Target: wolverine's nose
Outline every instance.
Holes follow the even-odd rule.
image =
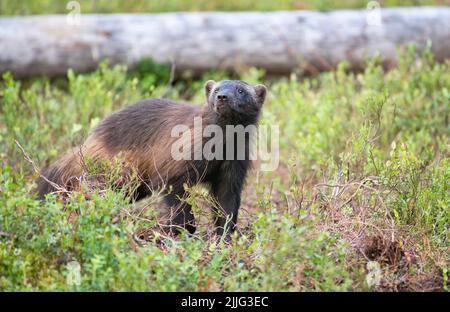
[[[228,96],[224,94],[220,94],[217,96],[218,100],[223,101],[227,100]]]

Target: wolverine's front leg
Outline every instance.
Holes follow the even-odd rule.
[[[174,189],[170,193],[166,194],[164,198],[165,202],[169,207],[170,220],[169,223],[169,232],[172,234],[179,234],[181,228],[185,228],[190,234],[194,234],[196,230],[195,219],[193,214],[191,205],[184,200],[187,196],[184,190]]]
[[[218,175],[212,184],[212,191],[219,205],[216,210],[215,222],[217,234],[221,236],[225,233],[227,238],[233,233],[236,227],[239,207],[241,202],[241,194],[248,166],[248,161],[238,161],[237,160],[224,162],[222,165]]]

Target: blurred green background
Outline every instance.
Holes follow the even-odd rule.
[[[113,0],[94,0],[88,1],[79,0],[82,13],[94,13],[155,12],[190,11],[248,11],[252,10],[261,11],[284,10],[327,10],[351,8],[365,8],[370,1],[358,0],[345,0],[341,1],[323,0],[302,1],[300,0],[281,0],[277,1],[267,0],[258,1],[244,0],[220,0],[216,1],[204,0],[197,1],[189,0],[185,1],[179,0],[154,0],[150,1],[136,0],[123,1]],[[0,15],[7,15],[55,14],[62,14],[68,11],[66,6],[69,1],[51,0],[31,0],[27,1],[5,0],[0,1]],[[450,1],[446,0],[382,0],[378,1],[381,7],[407,6],[450,5]]]

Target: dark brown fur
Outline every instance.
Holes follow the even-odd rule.
[[[146,197],[152,190],[170,187],[172,191],[166,193],[165,200],[168,205],[178,209],[172,221],[172,225],[185,227],[192,234],[195,230],[195,223],[190,205],[181,199],[186,196],[183,184],[192,185],[204,183],[209,185],[212,192],[226,215],[215,218],[219,234],[223,234],[227,216],[230,220],[229,229],[233,230],[235,226],[242,188],[249,165],[248,151],[244,160],[174,160],[171,156],[171,146],[179,137],[171,137],[171,131],[174,126],[181,124],[194,128],[194,117],[201,117],[203,127],[212,124],[221,126],[242,124],[244,126],[257,123],[261,106],[264,101],[266,90],[264,86],[253,87],[241,81],[224,81],[217,83],[209,80],[205,86],[207,101],[205,106],[199,106],[176,103],[168,100],[158,99],[144,100],[123,109],[106,118],[93,132],[81,147],[73,149],[45,171],[43,175],[52,182],[70,189],[77,189],[79,185],[78,178],[84,173],[83,158],[87,157],[97,160],[109,161],[120,154],[126,166],[136,169],[143,182],[134,195],[136,200]],[[38,192],[41,197],[56,190],[41,177],[38,182]],[[203,143],[209,139],[200,137]]]

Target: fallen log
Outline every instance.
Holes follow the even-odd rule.
[[[100,15],[80,14],[79,19],[71,20],[64,15],[15,17],[0,17],[0,72],[10,71],[17,77],[28,77],[36,75],[65,75],[69,68],[82,72],[95,69],[100,61],[106,58],[113,64],[122,63],[132,67],[140,60],[149,57],[160,63],[175,64],[177,71],[189,70],[196,73],[211,69],[223,68],[232,69],[254,66],[263,68],[272,73],[289,73],[298,67],[312,72],[333,69],[341,60],[347,60],[351,68],[360,68],[367,57],[379,53],[387,63],[396,64],[396,47],[415,43],[420,51],[430,39],[432,43],[432,50],[439,61],[450,58],[450,7],[421,7],[417,8],[399,8],[375,10],[347,10],[327,12],[298,11],[224,13],[220,12],[151,14],[120,14]]]

